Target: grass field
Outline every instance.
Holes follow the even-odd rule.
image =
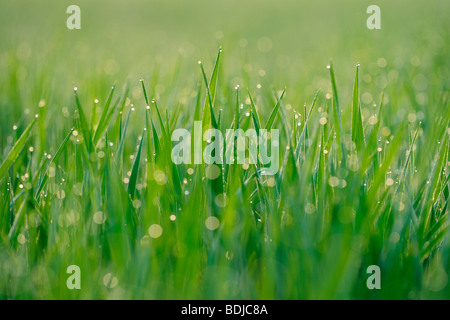
[[[450,114],[449,110],[450,5],[449,1],[376,1],[381,9],[382,29],[370,31],[366,26],[368,1],[296,1],[292,0],[154,1],[59,1],[53,5],[23,0],[0,4],[0,299],[449,299],[450,243],[448,224],[450,189]],[[178,128],[192,129],[194,121],[202,121],[203,129],[255,128],[272,128],[280,130],[279,170],[275,176],[261,175],[262,163],[239,165],[176,165],[171,161],[171,133]],[[73,3],[81,7],[81,30],[66,29],[66,8]],[[81,290],[67,289],[67,267],[77,265],[81,272]],[[380,266],[381,289],[368,290],[368,266]]]

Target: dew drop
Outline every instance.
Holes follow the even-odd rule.
[[[220,223],[219,219],[217,217],[211,216],[205,220],[205,222],[206,228],[212,231],[217,229],[219,227]]]
[[[148,232],[150,236],[150,237],[155,238],[155,239],[160,237],[162,235],[163,231],[162,227],[158,224],[154,224],[149,227]]]

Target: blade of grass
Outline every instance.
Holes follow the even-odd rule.
[[[267,121],[265,128],[268,131],[270,131],[274,122],[279,108],[284,95],[286,91],[286,88],[285,88],[280,96]]]
[[[359,63],[356,67],[356,71],[352,103],[353,101],[352,110],[352,140],[356,145],[357,150],[360,151],[365,145],[364,133],[362,123],[361,111],[360,107],[359,98],[359,86],[358,82],[359,70]]]
[[[74,87],[74,94],[79,118],[80,122],[80,127],[88,153],[91,151],[92,145],[92,140],[91,133],[89,129],[89,125],[86,117],[80,102],[78,94],[78,89]]]
[[[17,160],[27,141],[30,136],[30,133],[33,127],[36,122],[37,118],[34,118],[33,120],[23,132],[5,158],[3,162],[0,166],[0,179],[2,179],[11,166]]]
[[[343,131],[341,116],[341,110],[339,102],[337,86],[336,85],[335,75],[333,65],[331,61],[328,67],[330,74],[333,94],[333,108],[335,123],[336,131],[336,135],[338,147],[338,156],[342,164],[344,163],[345,159],[344,152],[344,148],[342,139]]]
[[[42,173],[41,177],[42,177],[40,182],[38,188],[37,192],[35,193],[35,197],[37,200],[48,178],[47,174],[51,164],[57,162],[62,153],[66,146],[74,130],[74,128],[72,128],[68,134],[66,136],[57,151],[53,158],[48,163],[45,170]]]
[[[112,87],[106,103],[104,107],[98,124],[94,134],[93,142],[94,146],[96,146],[107,125],[107,117],[111,102],[115,89],[115,85],[112,86]]]
[[[213,105],[214,105],[215,96],[219,65],[220,61],[220,57],[223,50],[220,48],[218,53],[211,78],[209,84],[208,82],[206,74],[202,63],[199,60],[199,64],[201,69],[204,82],[207,90],[208,102],[205,102],[205,107],[203,113],[203,125],[208,125],[210,121],[213,128],[217,129],[218,127],[214,113]],[[209,101],[209,109],[205,108]],[[209,114],[207,111],[205,110],[209,110]]]
[[[129,180],[128,189],[128,193],[131,199],[135,199],[134,198],[136,187],[137,182],[140,163],[141,152],[146,130],[145,129],[141,136],[139,147],[133,163],[131,174]]]

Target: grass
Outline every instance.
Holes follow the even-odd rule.
[[[377,34],[365,29],[365,7],[346,4],[341,9],[335,4],[298,7],[297,2],[287,1],[279,10],[288,17],[293,8],[305,10],[305,26],[316,25],[315,38],[300,31],[317,56],[284,40],[292,19],[275,19],[270,31],[251,30],[252,22],[262,28],[266,25],[253,16],[255,11],[269,15],[276,5],[268,1],[256,11],[253,2],[234,12],[237,18],[248,16],[256,19],[243,22],[248,28],[245,45],[234,25],[219,25],[217,12],[194,0],[191,8],[184,8],[191,16],[178,21],[193,21],[184,34],[198,47],[180,44],[188,52],[173,54],[181,30],[172,30],[174,21],[144,21],[136,12],[136,29],[113,35],[123,45],[111,50],[113,41],[104,40],[102,49],[95,45],[101,32],[48,31],[54,41],[37,44],[23,30],[6,29],[7,40],[0,45],[2,60],[0,80],[1,135],[0,142],[0,299],[450,299],[448,275],[450,268],[450,240],[448,233],[450,115],[449,109],[448,21],[440,4],[411,6],[406,13],[401,5],[385,4],[382,30]],[[177,128],[193,129],[194,121],[202,121],[202,129],[256,129],[280,129],[280,169],[275,176],[261,176],[262,162],[251,165],[175,165],[171,159],[171,133]],[[334,36],[347,42],[348,49],[332,40],[311,14],[332,6],[340,15],[354,9],[362,18],[361,30],[356,31],[350,22],[331,17],[329,24],[336,27]],[[233,36],[205,45],[206,30],[198,33],[196,16],[205,18],[202,22]],[[366,285],[368,266],[377,264],[381,270],[381,290],[369,290]],[[81,271],[81,290],[68,290],[66,269],[77,264]],[[396,15],[410,17],[415,37],[397,37],[405,33],[395,23]],[[149,46],[141,35],[156,28],[173,34],[174,40],[152,34],[159,47]],[[146,45],[152,58],[146,59],[141,51],[131,52],[123,48],[139,49]],[[94,7],[82,2],[89,23]],[[152,10],[174,8],[167,4],[156,2]],[[268,51],[265,33],[270,35],[272,49]],[[421,11],[426,16],[421,22],[413,17]],[[432,19],[438,22],[429,29],[423,27]],[[297,61],[295,55],[300,53],[307,63]],[[124,9],[113,5],[111,13]],[[167,53],[166,61],[155,57]],[[50,56],[33,53],[50,51]],[[72,56],[71,45],[79,57]],[[329,54],[325,60],[320,49]],[[367,46],[374,50],[360,51]]]

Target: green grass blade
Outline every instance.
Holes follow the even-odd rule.
[[[343,141],[342,142],[343,130],[341,116],[341,110],[339,102],[337,86],[336,85],[335,75],[333,65],[331,61],[328,67],[330,74],[331,81],[333,94],[333,108],[336,130],[336,136],[337,140],[339,157],[342,163],[345,161]]]
[[[24,131],[16,142],[3,161],[3,162],[0,166],[0,179],[2,179],[11,166],[12,166],[19,156],[25,145],[27,141],[30,136],[30,133],[37,119],[35,117],[33,120]]]
[[[59,147],[56,153],[49,163],[48,161],[47,168],[43,171],[43,175],[39,184],[38,189],[35,195],[36,199],[40,194],[48,178],[48,177],[47,173],[49,168],[52,163],[56,163],[64,150],[65,149],[70,138],[74,130],[73,128],[72,128],[69,133],[68,133]]]
[[[365,145],[364,133],[363,129],[361,113],[359,98],[359,86],[358,82],[359,70],[359,63],[356,67],[356,71],[354,87],[353,93],[352,104],[352,140],[356,145],[357,150],[360,151]]]
[[[139,147],[133,163],[131,174],[129,179],[128,190],[128,194],[132,200],[134,198],[138,176],[140,164],[141,152],[144,139],[145,135],[145,129],[141,136]]]
[[[106,129],[109,110],[111,103],[112,98],[115,90],[115,85],[112,86],[112,87],[106,103],[104,107],[98,124],[94,134],[93,142],[94,146],[96,146],[99,140],[105,129]]]
[[[208,84],[207,77],[202,63],[199,62],[204,82],[207,89],[207,93],[208,99],[206,103],[205,101],[205,106],[203,114],[203,121],[204,125],[208,125],[210,121],[212,126],[212,127],[217,129],[218,127],[214,113],[213,105],[214,105],[215,96],[218,74],[219,67],[221,52],[222,54],[222,49],[220,48],[218,53],[211,78]],[[209,102],[209,109],[206,108],[208,102]],[[205,110],[209,110],[209,114],[207,111]]]
[[[269,117],[265,126],[266,131],[270,131],[274,122],[283,98],[286,91],[286,88],[285,88],[279,98]]]
[[[92,141],[91,132],[89,129],[89,123],[88,125],[87,119],[80,102],[78,94],[78,89],[76,88],[75,87],[74,92],[75,100],[79,117],[80,127],[83,136],[87,151],[90,152],[92,147]]]

